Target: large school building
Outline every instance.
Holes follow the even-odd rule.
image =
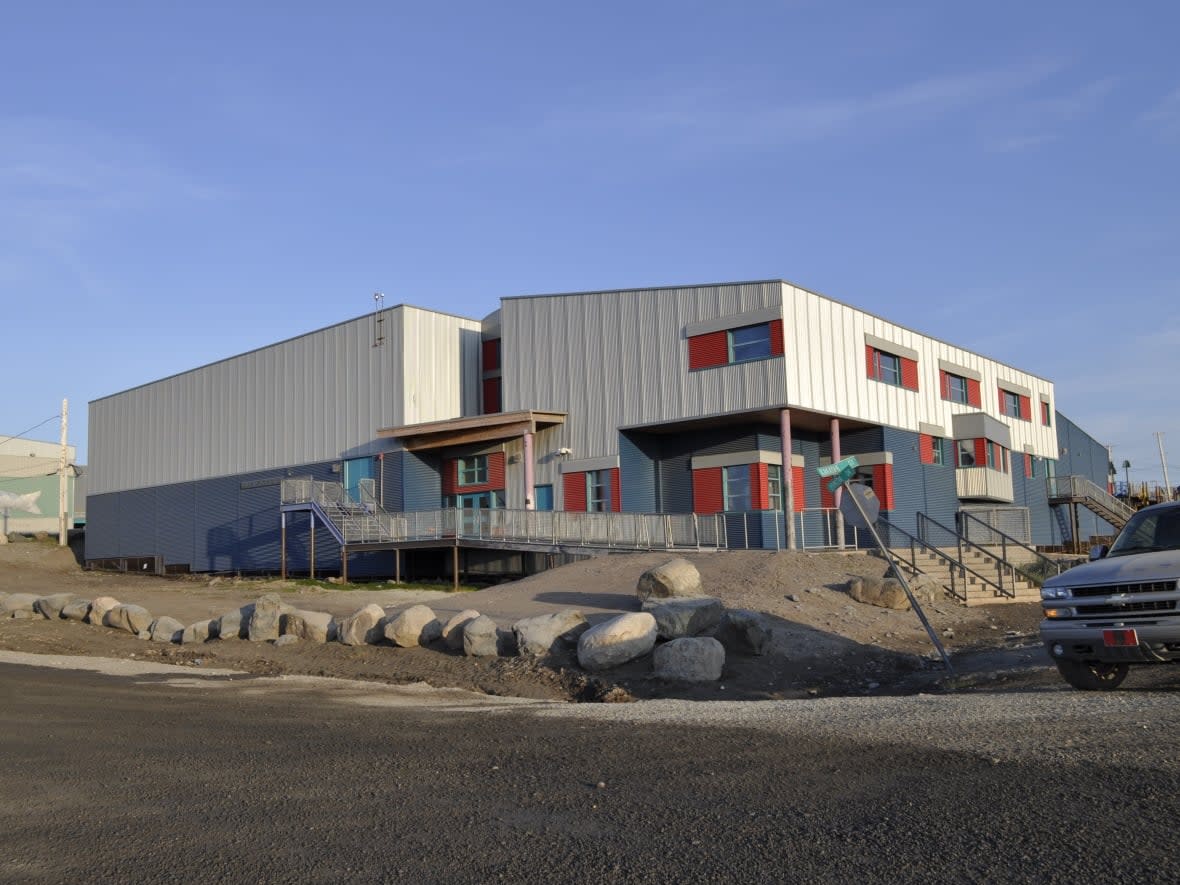
[[[861,534],[845,530],[816,468],[852,454],[899,537],[923,536],[923,528],[988,524],[1025,543],[1050,547],[1113,532],[1109,512],[1086,502],[1108,489],[1108,452],[1058,411],[1053,382],[780,280],[709,285],[512,297],[482,321],[402,304],[91,402],[86,555],[91,561],[145,556],[170,569],[249,572],[328,570],[351,566],[354,574],[391,574],[416,560],[426,569],[442,547],[466,548],[469,564],[517,552],[683,545],[807,549],[865,544]]]

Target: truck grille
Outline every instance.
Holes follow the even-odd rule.
[[[1122,614],[1140,612],[1157,612],[1174,611],[1176,607],[1176,600],[1160,600],[1141,602],[1131,602],[1077,606],[1076,611],[1078,616]]]
[[[1073,598],[1098,597],[1104,597],[1121,594],[1158,593],[1167,593],[1176,591],[1176,581],[1158,581],[1156,582],[1132,583],[1072,588]]]

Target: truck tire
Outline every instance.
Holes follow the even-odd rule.
[[[1059,660],[1056,665],[1061,675],[1069,685],[1077,689],[1087,691],[1108,691],[1117,689],[1125,679],[1129,671],[1129,665],[1125,663],[1094,663],[1090,664],[1077,661]]]

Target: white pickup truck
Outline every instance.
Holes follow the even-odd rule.
[[[1169,663],[1180,659],[1180,503],[1167,503],[1144,508],[1133,515],[1109,549],[1100,546],[1091,551],[1091,561],[1046,580],[1041,590],[1044,619],[1039,628],[1042,640],[1064,679],[1073,687],[1084,690],[1113,690],[1123,683],[1131,664]]]

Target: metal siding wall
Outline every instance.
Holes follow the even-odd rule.
[[[155,553],[157,549],[156,528],[157,524],[156,497],[154,490],[135,490],[119,497],[119,525],[118,534],[120,555],[146,555]]]
[[[689,513],[693,511],[693,487],[690,455],[686,453],[675,455],[661,455],[658,465],[660,500],[659,511],[670,513]]]
[[[403,461],[405,456],[405,451],[386,452],[381,462],[381,487],[384,500],[381,504],[385,510],[392,512],[404,511]]]
[[[622,506],[625,511],[651,513],[657,511],[656,460],[647,454],[644,449],[631,435],[620,433],[618,442],[620,459],[620,479],[622,487]]]
[[[921,422],[942,426],[949,437],[952,416],[977,410],[969,405],[949,402],[941,398],[939,359],[981,374],[985,391],[995,391],[1001,380],[1031,389],[1035,400],[1042,394],[1054,398],[1052,383],[972,352],[923,335],[860,310],[797,287],[784,284],[782,300],[785,320],[787,388],[791,406],[916,432]],[[865,361],[865,333],[918,352],[918,392],[868,379]],[[984,395],[984,410],[1011,426],[1015,450],[1031,445],[1036,453],[1050,458],[1056,452],[1053,430],[1032,422],[1001,418],[996,394]]]
[[[95,494],[245,473],[257,470],[376,452],[380,445],[374,439],[376,429],[403,424],[409,415],[419,421],[474,414],[478,393],[479,322],[406,307],[386,310],[385,345],[373,348],[373,317],[369,315],[89,403],[91,493]]]
[[[237,569],[237,518],[239,482],[238,476],[196,482],[195,496],[194,535],[194,570],[231,572]]]
[[[950,464],[921,464],[919,445],[919,434],[885,428],[881,440],[884,450],[893,453],[894,508],[889,515],[889,522],[914,534],[917,527],[917,513],[921,512],[952,529],[959,506],[955,481],[955,468]]]
[[[439,464],[437,458],[428,455],[422,456],[406,451],[403,460],[403,483],[404,509],[408,511],[439,509],[442,501],[442,487]]]
[[[1086,477],[1103,489],[1107,488],[1109,456],[1107,449],[1064,415],[1057,411],[1055,417],[1059,451],[1057,476],[1078,475]],[[1082,540],[1091,536],[1105,536],[1117,533],[1117,529],[1084,507],[1079,507],[1079,530]]]
[[[85,558],[90,560],[117,556],[119,548],[119,493],[101,495],[89,495],[87,501],[88,522],[84,535]]]
[[[192,567],[195,552],[194,537],[195,513],[195,483],[184,483],[155,489],[155,505],[158,518],[156,544],[152,552],[162,555],[166,564],[187,564]]]
[[[690,372],[684,327],[689,323],[781,305],[781,287],[777,282],[722,286],[505,299],[502,305],[504,409],[549,409],[569,413],[566,424],[556,432],[549,445],[571,447],[579,457],[600,457],[616,453],[618,427],[753,409],[786,402],[783,357]]]

